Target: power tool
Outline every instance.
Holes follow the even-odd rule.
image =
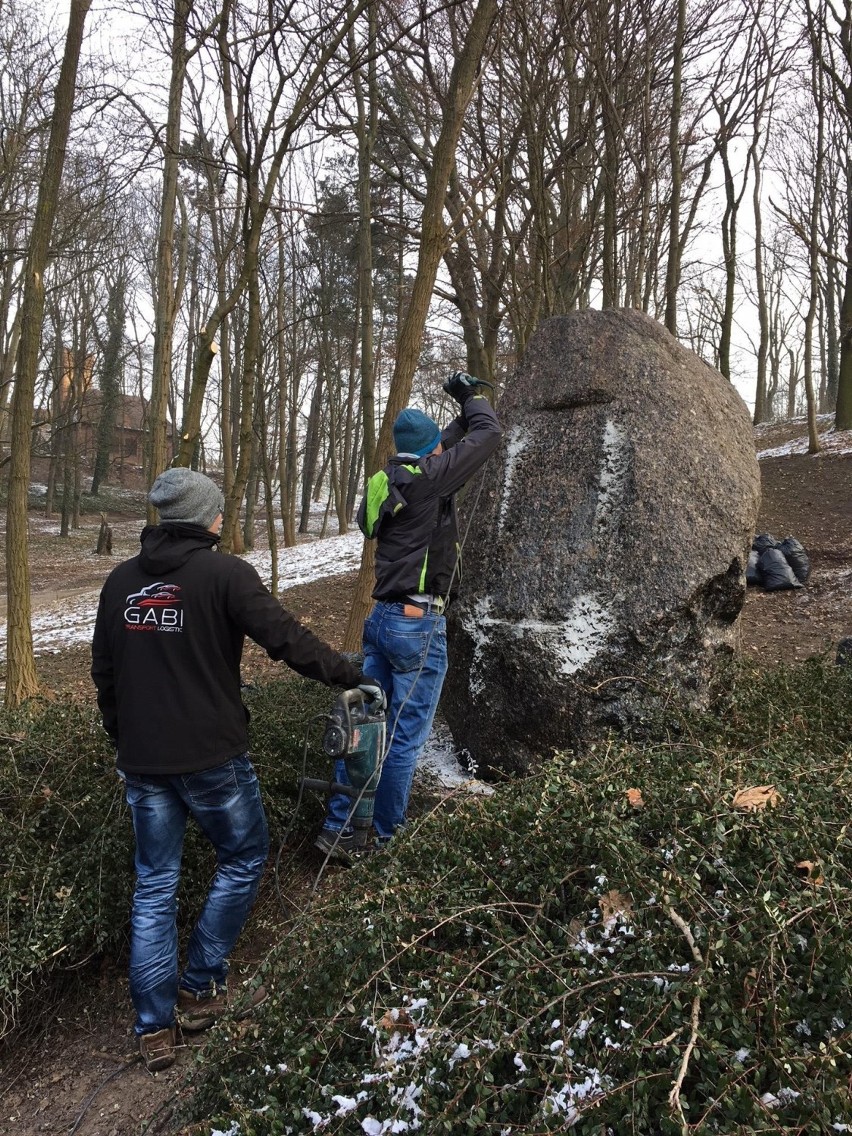
[[[323,752],[333,759],[343,759],[349,784],[344,784],[334,779],[326,780],[307,778],[302,780],[302,787],[332,796],[339,793],[348,796],[353,803],[352,821],[355,850],[366,846],[372,824],[375,794],[379,779],[385,750],[386,716],[383,709],[375,708],[362,690],[353,689],[344,692],[339,696],[326,720],[322,744]]]

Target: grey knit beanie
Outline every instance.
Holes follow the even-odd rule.
[[[195,524],[209,529],[218,514],[224,513],[225,503],[223,493],[211,479],[200,473],[184,467],[174,467],[166,470],[157,477],[149,493],[149,501],[159,512],[161,521],[168,521]]]

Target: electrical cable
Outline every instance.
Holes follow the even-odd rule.
[[[73,1126],[68,1132],[68,1136],[75,1136],[95,1099],[106,1086],[141,1060],[141,1054],[136,1054],[112,1072],[90,1093],[77,1117]]]

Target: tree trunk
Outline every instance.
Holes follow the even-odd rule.
[[[275,519],[275,507],[271,473],[271,465],[266,447],[262,446],[260,451],[261,457],[261,468],[265,497],[265,511],[268,543],[271,565],[271,575],[270,590],[277,598],[279,587],[278,543]],[[266,421],[264,409],[261,420],[262,436],[265,437],[265,429]]]
[[[259,449],[265,445],[265,436],[258,425],[255,431],[248,479],[246,484],[244,517],[242,529],[242,546],[244,551],[252,551],[255,546],[255,516],[258,497],[259,493],[260,461]]]
[[[813,332],[818,303],[820,251],[819,244],[819,224],[825,167],[825,96],[822,70],[816,58],[812,64],[813,93],[817,114],[817,134],[815,146],[816,161],[813,177],[813,185],[808,236],[809,289],[808,307],[805,318],[804,353],[804,374],[809,442],[808,453],[815,454],[821,450],[816,421],[816,407],[813,382]]]
[[[171,53],[171,73],[164,150],[163,180],[158,231],[154,341],[151,394],[149,409],[149,443],[146,458],[146,478],[149,486],[167,464],[167,439],[166,418],[171,375],[172,350],[176,307],[174,264],[175,219],[179,176],[181,108],[187,61],[187,22],[195,0],[174,0]],[[149,503],[147,511],[149,523],[156,523],[156,511]]]
[[[835,429],[839,431],[852,429],[852,162],[847,169],[847,178],[851,181],[847,194],[850,205],[848,223],[848,231],[850,235],[847,239],[845,281],[843,296],[840,312],[840,357],[839,361],[837,405],[835,417]]]
[[[364,451],[366,468],[371,469],[376,445],[375,422],[375,384],[373,287],[371,165],[373,148],[378,124],[378,103],[375,48],[377,25],[377,5],[371,4],[368,10],[368,67],[366,100],[360,73],[357,69],[353,75],[357,112],[358,160],[358,267],[361,338],[360,376]],[[350,52],[355,55],[354,37],[350,37]]]
[[[603,129],[604,137],[604,159],[601,175],[603,190],[603,223],[602,246],[602,297],[601,302],[603,308],[612,308],[618,305],[618,287],[616,250],[617,238],[616,194],[619,177],[616,135],[617,126],[610,120],[609,108],[605,108]]]
[[[753,190],[753,207],[755,238],[755,273],[759,334],[756,365],[756,390],[753,422],[757,424],[770,421],[772,416],[772,410],[767,398],[767,362],[769,342],[769,317],[766,294],[766,282],[764,278],[763,236],[761,199],[762,183],[762,167],[760,156],[755,154],[755,180]]]
[[[22,306],[22,326],[11,415],[11,451],[7,516],[7,676],[5,703],[11,708],[37,694],[39,687],[33,651],[27,523],[27,508],[32,439],[32,417],[45,299],[44,280],[74,102],[76,76],[85,23],[92,0],[70,0],[69,24],[60,74],[56,89],[46,160],[39,190],[27,261]]]
[[[121,398],[122,347],[124,339],[124,324],[126,311],[125,294],[126,280],[122,271],[112,285],[107,310],[108,329],[106,342],[104,346],[100,380],[101,402],[96,433],[96,452],[90,493],[93,497],[98,495],[101,483],[108,477],[110,457],[114,442],[116,422]]]
[[[787,415],[788,420],[796,416],[796,393],[798,385],[798,360],[795,353],[792,349],[787,348],[788,360]]]
[[[674,46],[672,88],[672,102],[669,121],[669,156],[671,183],[671,196],[669,222],[669,242],[665,292],[666,297],[665,314],[665,326],[673,336],[677,336],[677,295],[680,277],[680,216],[682,185],[680,122],[682,106],[682,76],[683,52],[686,22],[686,0],[677,0],[677,28]]]
[[[22,309],[19,303],[7,341],[7,350],[0,363],[0,455],[2,455],[2,445],[6,435],[6,428],[9,410],[9,405],[21,331],[21,323]]]
[[[308,530],[312,494],[319,454],[321,432],[320,425],[322,408],[323,376],[320,372],[316,378],[306,427],[302,473],[301,515],[298,530],[299,534],[306,534]]]
[[[300,352],[296,349],[299,333],[297,320],[292,321],[291,342],[285,338],[287,323],[287,292],[284,287],[287,271],[283,225],[282,221],[283,209],[279,208],[275,212],[277,232],[278,262],[277,312],[278,332],[276,341],[279,429],[280,442],[278,472],[284,547],[293,547],[296,543],[295,505],[298,470],[297,458],[298,442],[298,413],[301,360]],[[293,262],[291,308],[294,313],[297,308],[297,297],[295,281],[295,254],[291,247],[291,258]]]
[[[722,219],[721,228],[725,285],[723,308],[720,321],[720,330],[718,348],[718,369],[727,379],[731,378],[730,358],[732,337],[735,291],[737,219],[738,202],[735,194],[733,176],[730,165],[725,122],[722,122],[723,139],[720,151],[724,174],[725,208]]]
[[[831,85],[834,105],[841,111],[845,141],[846,160],[844,164],[846,225],[844,286],[839,315],[840,345],[835,430],[842,431],[852,429],[852,162],[849,157],[848,139],[852,124],[852,12],[850,0],[838,5],[830,4],[832,24],[826,28],[826,5],[817,5],[815,12],[810,4],[804,7],[808,22],[813,60],[823,78],[827,77]],[[826,51],[825,43],[839,45],[838,57],[842,58],[842,67],[831,50]],[[814,98],[825,99],[824,86],[814,83]],[[817,104],[818,121],[822,122],[826,107]]]
[[[837,400],[839,359],[837,304],[838,291],[836,266],[829,261],[825,267],[825,294],[826,342],[826,368],[825,401],[820,410],[828,414],[835,411]],[[836,237],[833,233],[830,239],[831,243],[829,247],[833,247]]]
[[[417,267],[410,298],[400,332],[393,375],[371,473],[383,465],[392,450],[392,424],[409,399],[437,271],[446,247],[447,229],[443,216],[444,203],[465,113],[476,83],[490,30],[497,12],[497,0],[478,0],[464,41],[454,62],[443,112],[441,128],[434,150],[428,177],[421,224],[421,236]],[[353,604],[344,640],[344,650],[356,650],[360,645],[363,623],[369,609],[374,573],[374,542],[365,542]]]

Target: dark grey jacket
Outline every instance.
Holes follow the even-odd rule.
[[[417,458],[397,454],[382,470],[369,479],[366,494],[358,510],[357,523],[366,537],[377,540],[375,597],[380,600],[399,600],[410,594],[428,593],[445,598],[457,592],[461,574],[460,552],[454,495],[497,449],[502,433],[495,411],[484,396],[469,396],[459,416],[442,432],[443,453]]]

